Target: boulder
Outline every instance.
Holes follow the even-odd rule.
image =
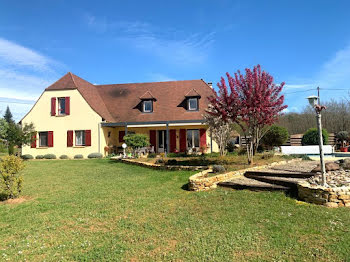
[[[348,158],[345,159],[341,162],[340,163],[341,167],[346,170],[350,170],[350,159]]]
[[[329,162],[325,164],[326,170],[326,172],[331,171],[335,171],[340,169],[340,167],[337,163],[333,162]],[[321,172],[321,169],[320,164],[318,165],[310,172],[314,173]],[[349,165],[350,167],[350,163],[349,161]]]

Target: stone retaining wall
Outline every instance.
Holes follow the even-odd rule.
[[[190,166],[170,165],[164,165],[151,163],[147,162],[139,161],[136,159],[118,159],[125,163],[141,166],[154,169],[173,170],[178,170],[193,171],[204,170],[208,168],[207,166]]]
[[[212,170],[210,169],[197,173],[189,178],[189,190],[192,191],[203,191],[208,190],[214,188],[216,188],[218,183],[221,182],[228,180],[236,176],[244,175],[245,172],[250,171],[255,171],[263,169],[265,169],[278,165],[283,165],[289,163],[300,161],[302,160],[300,159],[291,159],[293,160],[276,162],[270,164],[259,166],[252,167],[245,169],[230,172],[213,176],[208,177],[208,173],[212,172]]]
[[[350,187],[345,187],[329,188],[320,186],[314,187],[316,186],[312,186],[307,182],[299,182],[298,185],[298,197],[302,200],[311,203],[320,205],[324,205],[328,207],[350,207]]]

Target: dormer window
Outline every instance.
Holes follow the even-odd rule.
[[[144,100],[143,103],[143,112],[145,113],[149,113],[153,112],[153,101],[151,100]]]
[[[198,98],[196,97],[194,98],[188,98],[188,107],[187,107],[189,111],[198,111]]]

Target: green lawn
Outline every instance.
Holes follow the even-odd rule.
[[[0,260],[19,261],[109,261],[113,260],[132,261],[350,261],[350,209],[343,208],[333,209],[301,203],[280,193],[237,191],[224,189],[195,193],[184,190],[188,177],[194,172],[179,172],[157,171],[110,161],[103,160],[71,160],[27,161],[24,173],[24,196],[29,200],[19,204],[0,204]]]

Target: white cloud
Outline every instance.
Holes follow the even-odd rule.
[[[105,17],[97,17],[87,13],[84,18],[87,26],[99,33],[117,34],[116,39],[126,45],[146,53],[157,57],[169,63],[180,65],[190,65],[203,63],[207,60],[210,49],[214,41],[214,32],[206,34],[195,34],[185,35],[181,32],[168,28],[160,28],[145,22],[135,21],[110,21]]]
[[[19,45],[15,43],[2,38],[0,38],[0,65],[15,66],[25,67],[33,70],[42,71],[52,71],[51,65],[57,63],[46,56],[41,55],[41,54],[23,46]]]
[[[147,75],[149,76],[148,77],[149,81],[156,82],[173,81],[177,80],[173,78],[163,74],[159,73],[151,73]]]
[[[34,50],[2,38],[0,38],[0,95],[1,99],[0,108],[1,111],[5,110],[6,106],[9,105],[15,120],[21,119],[25,113],[29,110],[31,106],[30,102],[25,104],[17,101],[27,100],[32,101],[36,100],[45,88],[58,79],[60,75],[56,72],[59,71],[65,66]]]

